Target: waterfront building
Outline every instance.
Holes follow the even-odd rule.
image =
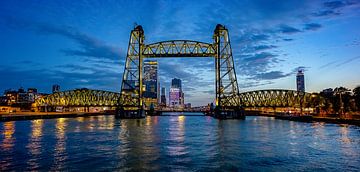
[[[144,75],[143,82],[145,89],[145,90],[143,93],[143,95],[145,102],[144,102],[147,107],[150,107],[151,103],[152,104],[155,106],[157,106],[159,101],[158,102],[159,96],[159,92],[158,69],[158,62],[153,60],[147,60],[145,61],[144,62]]]
[[[52,93],[55,93],[60,92],[60,85],[54,84],[52,87]]]
[[[4,95],[5,93],[6,99],[6,103],[9,107],[10,106],[17,103],[18,92],[14,90],[12,90],[8,89],[10,90],[5,90]]]
[[[296,77],[297,91],[304,92],[305,92],[305,86],[304,75],[304,71],[303,69],[299,69],[297,74]]]
[[[0,105],[7,105],[7,97],[5,96],[0,96]]]
[[[37,90],[36,88],[28,88],[28,90],[26,92],[24,88],[20,88],[17,90],[18,91],[9,89],[10,90],[5,90],[4,95],[4,96],[1,101],[2,103],[2,104],[10,106],[19,106],[23,107],[30,106],[30,104],[35,102],[35,101],[40,95]]]
[[[38,93],[36,88],[28,88],[27,94],[28,98],[28,102],[35,102],[35,100],[38,96]]]

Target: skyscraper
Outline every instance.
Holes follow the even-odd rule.
[[[179,88],[182,92],[181,80],[176,78],[174,78],[173,80],[172,78],[171,87],[174,88]]]
[[[304,92],[305,92],[305,84],[304,77],[304,73],[303,69],[299,68],[298,71],[296,78],[297,90],[297,91]]]
[[[176,78],[174,78],[173,80],[172,78],[171,86],[169,94],[169,103],[170,107],[181,108],[185,107],[184,106],[184,94],[182,90],[181,80]]]
[[[180,98],[181,92],[179,88],[175,88],[171,87],[170,89],[169,96],[169,106],[173,108],[180,108],[181,106],[181,100]]]
[[[143,82],[145,89],[144,93],[143,91],[143,96],[145,99],[145,105],[149,107],[152,104],[156,106],[158,103],[158,85],[159,87],[158,80],[158,62],[153,60],[147,60],[145,61],[144,62],[144,75]]]
[[[161,103],[160,101],[161,105],[162,106],[166,107],[166,89],[167,88],[163,87],[161,89]]]

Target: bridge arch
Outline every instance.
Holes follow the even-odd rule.
[[[76,90],[71,90],[60,92],[55,93],[36,99],[35,103],[37,107],[51,106],[56,107],[60,106],[71,107],[82,107],[99,106],[103,106],[114,107],[118,106],[118,100],[120,96],[120,94],[115,92],[105,91],[100,90],[82,89],[74,89]]]
[[[301,92],[293,90],[275,89],[270,89],[268,90],[260,90],[245,92],[239,94],[239,98],[242,106],[245,107],[305,107],[311,105],[309,104],[322,106],[324,99],[320,95],[313,93]]]

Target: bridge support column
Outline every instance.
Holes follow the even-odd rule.
[[[245,119],[245,112],[244,110],[239,108],[223,109],[219,107],[216,107],[214,112],[213,117],[217,119]]]
[[[143,109],[133,110],[125,110],[124,108],[120,107],[121,108],[117,109],[116,116],[116,118],[125,119],[136,119],[145,118],[145,111]]]

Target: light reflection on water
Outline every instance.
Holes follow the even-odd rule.
[[[0,140],[1,144],[0,158],[0,171],[4,170],[8,170],[12,165],[14,160],[13,158],[15,157],[11,156],[3,156],[1,152],[8,152],[8,154],[12,154],[13,152],[14,142],[15,138],[13,138],[13,134],[15,133],[15,122],[11,122],[4,122],[1,129],[2,129],[1,134],[2,134],[0,137],[2,140]]]
[[[4,122],[3,125],[3,129],[2,133],[3,137],[4,137],[2,142],[1,149],[5,151],[10,150],[11,150],[14,145],[14,140],[13,135],[15,131],[15,122],[11,122],[13,121],[9,122]]]
[[[64,169],[64,165],[67,159],[66,144],[66,135],[65,135],[67,124],[66,122],[67,118],[58,118],[56,121],[55,128],[56,128],[55,132],[56,138],[57,139],[56,142],[54,149],[54,166],[52,166],[53,170],[57,171],[62,170]]]
[[[43,121],[42,119],[37,119],[39,120],[32,120],[31,123],[31,132],[29,138],[28,145],[26,146],[31,158],[27,161],[27,162],[29,169],[38,169],[40,165],[39,162],[40,157],[41,153],[41,144]]]
[[[67,171],[82,169],[105,171],[111,170],[132,171],[194,171],[200,170],[219,171],[255,170],[266,171],[283,171],[290,170],[311,171],[315,170],[354,171],[360,171],[360,127],[349,125],[341,125],[321,123],[303,123],[264,117],[247,117],[245,121],[241,120],[230,120],[220,121],[210,117],[194,116],[171,115],[148,117],[141,119],[124,120],[117,119],[113,116],[106,116],[52,119],[26,121],[6,122],[0,123],[0,142],[1,146],[0,157],[0,171],[14,170]]]

